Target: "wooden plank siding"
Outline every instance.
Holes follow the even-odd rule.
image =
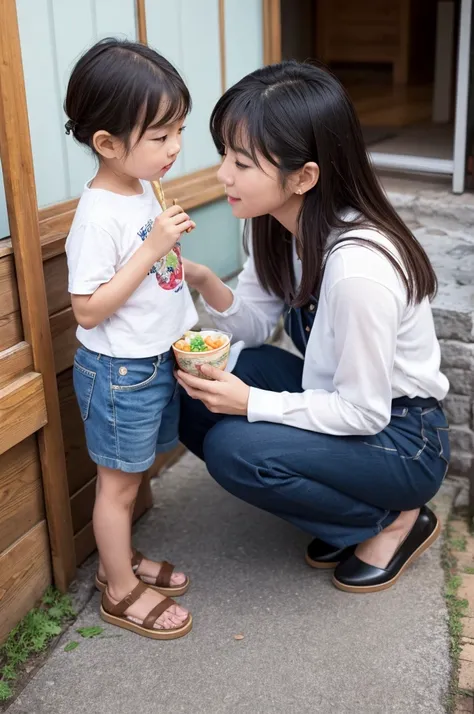
[[[31,346],[24,342],[19,342],[13,346],[0,352],[0,389],[11,382],[16,378],[28,372],[33,371],[33,360]]]
[[[31,347],[35,371],[20,377],[0,391],[0,454],[39,428],[38,440],[48,526],[39,540],[43,546],[49,532],[50,550],[55,583],[60,590],[66,591],[75,574],[72,522],[70,512],[54,358],[49,323],[43,268],[37,197],[19,30],[16,4],[15,0],[2,0],[2,21],[0,25],[0,153],[18,290],[19,303],[25,340]],[[0,343],[2,351],[23,340],[23,334],[20,334],[10,343]],[[42,583],[47,584],[50,579],[49,564],[41,573]],[[11,279],[6,281],[8,295],[12,294]],[[0,263],[8,262],[8,255]],[[35,588],[30,588],[28,598]]]
[[[47,417],[42,375],[35,372],[29,372],[0,389],[0,455],[15,446],[32,434],[42,428],[47,422]]]
[[[14,261],[12,255],[6,255],[0,258],[0,349],[5,350],[15,345],[23,339],[23,330],[20,312],[18,291],[16,280]]]
[[[31,609],[41,597],[51,581],[51,560],[47,524],[42,520],[4,551],[0,555],[0,643],[5,639],[10,631],[27,611]]]
[[[32,435],[0,456],[0,553],[4,551],[29,530],[43,520],[45,515],[41,478],[41,469],[36,436]]]
[[[77,324],[70,306],[51,316],[50,321],[50,326],[52,338],[56,372],[58,375],[73,366],[74,356],[79,343],[76,337],[76,332]]]
[[[71,305],[70,295],[68,291],[68,274],[66,256],[64,252],[51,258],[43,262],[43,266],[45,283],[48,312],[50,316]]]

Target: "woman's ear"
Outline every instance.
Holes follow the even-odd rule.
[[[301,195],[308,192],[310,190],[318,183],[320,173],[318,164],[314,162],[307,162],[298,173],[294,191],[297,194]]]
[[[99,130],[94,134],[92,139],[93,147],[97,154],[107,159],[119,158],[118,151],[118,140],[113,137],[110,133],[104,130]]]

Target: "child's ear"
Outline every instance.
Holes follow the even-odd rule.
[[[294,192],[298,194],[304,194],[314,187],[319,181],[320,172],[318,164],[314,162],[307,162],[299,172]]]
[[[104,130],[99,130],[94,135],[92,141],[94,150],[102,157],[108,159],[118,158],[118,142],[110,133]]]

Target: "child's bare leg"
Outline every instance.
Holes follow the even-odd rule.
[[[131,535],[130,512],[131,505],[136,498],[142,474],[127,474],[103,467],[98,467],[98,486],[93,518],[95,536],[108,585],[108,592],[111,599],[116,602],[121,600],[136,587],[138,581],[131,567]],[[153,590],[148,590],[126,612],[127,616],[141,622],[154,607],[165,598]],[[166,629],[180,626],[188,616],[187,610],[176,605],[163,613],[156,622],[156,627]]]
[[[152,561],[144,558],[141,563],[135,574],[142,576],[144,582],[154,583],[161,567],[161,563]],[[181,572],[173,572],[170,579],[170,585],[175,586],[181,585],[185,582],[186,578],[185,574]],[[133,515],[138,491],[138,487],[135,496],[130,503],[129,512],[129,520],[130,534],[132,527]],[[104,581],[106,578],[106,573],[104,565],[100,556],[100,549],[99,551],[99,562],[98,573],[100,580]],[[98,497],[100,489],[101,480],[98,476],[96,483],[96,500]],[[132,476],[140,478],[139,485],[144,474],[132,474]],[[128,478],[131,474],[123,474],[124,478]],[[132,557],[132,549],[130,549],[130,561]]]
[[[98,573],[99,577],[103,582],[106,578],[105,573],[105,569],[104,565],[100,556],[100,549],[99,552],[99,560]],[[129,514],[130,530],[132,527],[133,513],[136,501],[136,495],[130,503]],[[96,503],[99,496],[100,489],[101,483],[101,479],[98,474],[96,481]],[[136,474],[135,476],[140,477],[140,481],[141,483],[142,474]],[[98,467],[99,472],[104,470],[103,467]],[[130,549],[130,561],[132,557],[132,549]],[[138,488],[137,491],[138,494]]]

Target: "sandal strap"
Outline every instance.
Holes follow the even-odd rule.
[[[106,590],[103,595],[103,606],[105,611],[112,615],[121,617],[129,607],[135,603],[148,588],[146,584],[140,581],[137,585],[129,594],[116,604],[111,601]]]
[[[133,572],[136,572],[144,558],[144,555],[139,551],[133,548],[132,553],[132,562],[131,560]]]
[[[147,629],[153,629],[156,622],[159,617],[167,610],[173,605],[178,604],[172,599],[167,597],[163,601],[159,603],[151,610],[143,621],[142,626]]]
[[[160,587],[169,587],[171,580],[171,576],[174,569],[174,565],[166,561],[163,561],[159,572],[156,578],[155,586]]]

